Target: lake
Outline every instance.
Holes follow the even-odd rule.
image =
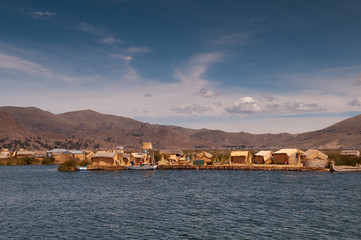
[[[143,239],[361,239],[361,173],[297,172],[273,171],[246,171],[174,170],[99,172],[58,172],[56,166],[29,165],[31,166],[0,166],[0,239],[22,239]]]

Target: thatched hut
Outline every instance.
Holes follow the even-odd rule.
[[[250,152],[248,151],[232,151],[230,155],[230,163],[233,164],[251,164],[252,162],[252,156]]]
[[[164,157],[169,164],[174,164],[174,165],[178,164],[180,159],[183,155],[183,151],[182,150],[178,150],[174,149],[176,150],[161,150],[159,151],[159,155]]]
[[[117,153],[109,152],[96,152],[91,158],[92,165],[111,166],[121,165],[120,164],[120,162],[118,158],[118,154]]]
[[[254,159],[254,163],[261,164],[271,164],[272,162],[272,151],[261,151],[257,153],[256,152]]]
[[[297,149],[282,149],[272,154],[273,158],[273,163],[276,164],[287,164],[292,165],[297,164],[299,159],[300,159],[301,155],[303,152]]]
[[[84,152],[80,150],[69,150],[71,151],[67,151],[62,154],[66,155],[70,155],[70,159],[74,160],[78,160],[82,161],[86,159],[86,155],[85,152]]]
[[[142,145],[142,150],[152,150],[153,148],[152,147],[152,143],[150,142],[143,142]]]
[[[329,160],[327,155],[317,150],[309,149],[311,150],[309,150],[302,154],[303,165],[306,167],[326,168],[329,166]]]
[[[140,162],[143,162],[143,157],[142,153],[131,153],[131,161],[133,161],[135,165],[139,165]]]
[[[166,160],[165,159],[163,155],[162,154],[161,160],[159,160],[157,164],[159,165],[157,166],[165,166],[169,165],[169,162]]]
[[[202,153],[198,154],[197,154],[196,158],[197,156],[197,160],[204,160],[204,162],[207,166],[208,165],[213,163],[213,155],[207,152],[203,151]]]
[[[175,165],[179,163],[180,157],[179,155],[171,154],[173,155],[169,155],[167,158],[167,159],[169,163],[170,164],[171,164]]]
[[[17,151],[16,152],[15,156],[18,158],[20,158],[33,157],[34,153],[33,151],[29,151],[25,150],[21,149],[23,150]]]
[[[33,156],[34,159],[39,160],[45,160],[43,159],[47,158],[46,152],[44,151],[37,151],[39,152],[35,152]]]
[[[1,151],[0,154],[0,159],[5,159],[10,158],[11,154],[8,150],[9,149],[3,149],[2,153]]]
[[[87,152],[86,155],[86,160],[91,161],[91,158],[94,154],[94,152],[90,151],[91,152]]]

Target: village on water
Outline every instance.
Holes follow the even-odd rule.
[[[71,161],[75,161],[79,163],[78,168],[86,162],[86,170],[119,170],[132,169],[129,167],[136,167],[140,168],[148,166],[155,166],[159,169],[193,169],[234,170],[238,169],[261,170],[293,170],[298,171],[302,170],[315,171],[329,171],[330,161],[329,156],[318,150],[310,149],[306,151],[302,151],[298,149],[281,149],[277,151],[269,151],[263,150],[252,154],[251,151],[231,151],[227,156],[220,158],[208,152],[204,151],[187,156],[182,150],[157,150],[157,159],[155,160],[153,147],[151,142],[143,142],[140,152],[125,152],[122,146],[105,151],[95,151],[58,149],[54,149],[46,151],[31,151],[22,149],[12,152],[4,148],[0,153],[0,160],[13,159],[34,159],[40,162],[50,158],[53,164],[63,164]],[[342,150],[339,155],[347,157],[360,157],[360,152],[357,150]]]

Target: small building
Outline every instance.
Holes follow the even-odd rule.
[[[256,152],[254,159],[254,163],[259,164],[271,164],[272,162],[272,151],[261,151],[257,153]]]
[[[164,159],[169,163],[167,164],[174,165],[179,164],[179,161],[182,156],[183,156],[183,152],[182,150],[178,150],[174,149],[175,150],[160,150],[159,153],[160,156],[164,157]]]
[[[8,149],[3,149],[1,153],[0,151],[0,159],[6,159],[11,157],[11,154]]]
[[[202,153],[198,154],[197,154],[196,158],[197,156],[197,160],[204,160],[205,165],[209,165],[213,163],[213,155],[207,152],[203,151]]]
[[[118,154],[113,152],[96,152],[91,158],[92,165],[111,166],[116,166],[121,164],[120,160],[119,162]]]
[[[144,163],[143,158],[143,154],[141,153],[131,153],[131,161],[133,161],[135,165],[139,165],[141,161],[142,162]]]
[[[46,152],[48,158],[53,157],[55,159],[55,163],[58,164],[64,163],[65,162],[71,160],[72,155],[68,153],[69,154],[64,154],[69,150],[65,149],[52,149],[52,150]]]
[[[69,157],[73,160],[77,160],[82,161],[86,159],[86,155],[85,152],[84,152],[80,150],[70,150],[63,153],[63,154],[67,155],[71,155]]]
[[[45,160],[43,159],[47,158],[47,156],[46,151],[37,151],[39,152],[35,152],[33,156],[34,159],[39,160]]]
[[[34,154],[34,152],[33,151],[29,151],[22,149],[20,151],[16,151],[15,157],[16,156],[18,158],[24,158],[28,157],[32,158]]]
[[[152,143],[150,142],[143,142],[142,145],[142,150],[152,150],[153,148],[152,147]]]
[[[294,165],[298,163],[301,157],[301,155],[303,152],[297,149],[282,149],[272,154],[273,158],[273,163],[276,164],[285,164]]]
[[[360,157],[360,152],[357,150],[342,150],[340,154],[342,156],[358,157]]]
[[[86,155],[86,160],[91,161],[91,158],[94,154],[94,152],[90,151],[91,152],[87,152]]]
[[[179,155],[173,154],[171,156],[170,154],[167,158],[167,162],[168,160],[169,164],[173,165],[177,165],[179,163],[180,157]]]
[[[303,165],[306,167],[325,168],[327,168],[329,165],[329,160],[327,155],[317,150],[309,149],[311,150],[309,150],[302,154]]]
[[[250,152],[248,151],[232,151],[230,155],[230,164],[252,164],[252,156]]]
[[[165,161],[164,155],[162,155],[161,160],[158,161],[157,165],[160,166],[165,166],[169,165],[169,163],[166,159]]]

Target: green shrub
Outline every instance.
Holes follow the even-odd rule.
[[[338,165],[344,165],[355,166],[357,164],[361,164],[361,157],[347,156],[342,156],[338,153],[329,153],[328,155],[329,159],[335,161],[335,164]]]
[[[74,160],[70,160],[65,162],[60,165],[59,164],[58,171],[76,171],[76,167],[80,164],[76,161]]]
[[[78,165],[79,166],[83,166],[81,167],[86,166],[87,166],[91,164],[91,161],[85,160],[83,160],[79,162]]]
[[[54,157],[49,157],[51,158],[46,158],[42,160],[42,164],[45,165],[47,165],[54,164],[55,160]]]

